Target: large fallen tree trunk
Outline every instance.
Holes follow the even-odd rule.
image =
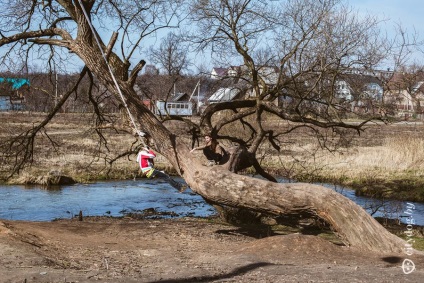
[[[199,194],[209,201],[219,204],[250,209],[276,215],[309,213],[313,214],[327,222],[346,244],[361,249],[382,252],[401,252],[405,244],[403,240],[390,233],[360,207],[345,197],[325,187],[308,184],[284,184],[261,180],[232,173],[221,166],[205,167],[190,153],[187,145],[165,127],[144,105],[134,91],[133,86],[130,82],[119,81],[122,94],[126,99],[132,113],[137,114],[137,119],[142,131],[147,132],[151,137],[155,144],[154,148],[165,157],[185,180],[193,191]],[[114,85],[104,69],[104,65],[93,59],[91,45],[80,49],[79,54],[84,60],[89,68],[109,90],[117,95]]]
[[[405,246],[405,242],[389,232],[362,208],[342,195],[328,188],[317,185],[302,183],[275,183],[245,176],[237,175],[216,166],[211,168],[198,165],[193,166],[193,161],[190,166],[184,170],[183,177],[194,191],[210,201],[235,207],[242,207],[275,215],[304,214],[313,214],[330,224],[333,230],[343,241],[347,245],[360,249],[381,252],[389,252],[401,253]]]
[[[212,167],[203,167],[190,153],[187,145],[169,131],[144,105],[134,90],[137,75],[146,62],[142,60],[129,71],[130,63],[128,58],[122,59],[112,51],[118,35],[114,35],[107,46],[97,40],[88,16],[93,8],[103,7],[95,1],[77,1],[63,0],[57,2],[64,10],[57,14],[55,9],[43,9],[43,11],[53,11],[52,19],[48,13],[41,15],[40,30],[19,30],[9,36],[1,36],[0,46],[31,40],[31,44],[49,45],[56,47],[63,47],[79,57],[87,65],[82,74],[89,70],[89,76],[94,75],[103,86],[127,107],[127,103],[131,113],[137,114],[137,121],[142,131],[149,133],[155,143],[154,149],[163,155],[186,181],[193,191],[214,203],[250,209],[276,215],[306,213],[316,215],[327,222],[346,244],[361,249],[382,252],[401,252],[406,242],[391,234],[360,207],[341,195],[324,187],[307,184],[280,184],[247,177],[232,173],[221,166]],[[260,107],[253,111],[259,113],[264,109],[283,118],[285,110],[272,108],[267,98],[259,106],[255,100],[247,100],[251,107]],[[257,94],[262,93],[257,79],[258,70],[253,68]],[[255,65],[245,50],[238,50],[251,65]],[[66,25],[58,24],[66,21],[75,21],[76,31],[73,24],[69,24],[70,30],[65,30]],[[144,31],[140,39],[159,28],[156,24],[152,24],[153,30]],[[232,160],[233,168],[237,172],[238,165],[237,160]],[[213,115],[222,105],[209,111],[209,115]],[[310,120],[304,116],[299,118],[301,121]],[[15,22],[23,21],[19,15]],[[321,126],[321,122],[316,120],[315,125]],[[327,17],[327,7],[322,12]],[[309,100],[315,104],[316,97]],[[307,91],[315,93],[315,88]],[[271,98],[278,93],[270,93]],[[32,22],[32,18],[28,18],[28,23]],[[55,114],[55,108],[49,119]],[[304,40],[311,41],[308,36]],[[68,99],[65,95],[63,103]],[[152,16],[158,16],[153,11]],[[32,9],[28,14],[32,16]],[[169,24],[167,18],[165,26]],[[233,105],[234,110],[239,107]],[[291,85],[290,79],[286,82]]]
[[[202,165],[189,151],[188,146],[172,133],[148,110],[144,107],[142,102],[136,95],[130,86],[124,83],[120,88],[127,99],[132,112],[136,114],[143,131],[148,132],[155,144],[154,148],[167,159],[184,179],[193,191],[209,201],[217,204],[250,209],[274,215],[303,214],[315,215],[329,224],[337,235],[343,240],[345,244],[359,249],[375,251],[383,253],[401,253],[405,246],[405,241],[390,233],[361,207],[340,194],[322,186],[301,183],[295,184],[286,184],[271,182],[236,174],[229,171],[222,166],[207,167]],[[109,85],[112,93],[114,89],[108,80],[104,80],[105,85]]]
[[[166,129],[157,125],[152,125],[150,133],[156,142],[157,148],[174,166],[185,180],[192,190],[211,202],[222,205],[245,208],[274,215],[304,214],[315,215],[329,224],[334,232],[339,236],[346,245],[365,250],[369,250],[384,253],[401,253],[405,246],[405,241],[390,233],[361,207],[337,192],[322,186],[303,183],[276,183],[233,173],[220,166],[206,167],[193,157],[186,145],[179,143],[177,138],[168,133]],[[147,118],[144,112],[144,123],[154,117]]]

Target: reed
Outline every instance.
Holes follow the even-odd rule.
[[[351,177],[357,177],[370,174],[375,175],[377,172],[381,177],[390,176],[394,174],[402,174],[406,173],[419,176],[424,175],[424,141],[417,137],[400,136],[396,137],[385,138],[381,146],[365,147],[358,147],[350,148],[340,152],[332,153],[322,151],[314,160],[316,166],[326,168],[334,174],[342,174]]]
[[[286,146],[283,152],[276,156],[266,158],[264,165],[274,171],[274,173],[295,181],[318,182],[323,182],[343,185],[357,189],[358,194],[387,198],[398,198],[407,200],[424,201],[424,141],[419,137],[404,135],[385,137],[378,146],[352,146],[333,152],[320,148],[317,143],[311,143],[301,146],[294,144]]]

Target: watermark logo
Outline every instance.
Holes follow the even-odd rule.
[[[413,253],[413,248],[412,246],[415,241],[412,237],[413,237],[413,226],[415,223],[415,221],[413,217],[413,210],[415,209],[415,205],[411,203],[407,203],[407,206],[405,211],[403,212],[407,215],[406,218],[406,224],[407,222],[406,231],[403,232],[406,234],[407,238],[404,249],[406,254],[410,257]],[[402,265],[402,269],[404,273],[404,274],[408,274],[412,273],[415,269],[415,265],[413,261],[407,258],[403,261]]]
[[[415,265],[413,261],[409,259],[405,259],[402,264],[402,269],[404,273],[404,274],[408,274],[412,273],[415,269]]]

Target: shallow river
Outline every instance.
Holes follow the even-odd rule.
[[[0,219],[39,221],[49,221],[59,218],[68,218],[75,217],[81,210],[84,216],[122,216],[127,213],[153,209],[157,212],[165,214],[161,217],[181,217],[188,216],[203,217],[212,215],[216,212],[213,207],[205,203],[201,197],[195,194],[189,189],[185,193],[180,193],[166,183],[159,179],[150,180],[145,179],[137,180],[112,181],[89,184],[80,184],[59,187],[53,190],[47,190],[41,187],[11,186],[0,186]],[[399,201],[382,202],[368,198],[355,196],[354,191],[346,188],[336,188],[330,185],[324,185],[339,192],[365,208],[371,214],[376,206],[381,208],[373,216],[382,216],[390,218],[399,218],[405,222],[405,216],[410,216],[403,212],[413,204],[416,208],[411,212],[416,225],[424,225],[424,204]],[[286,182],[282,178],[279,182]],[[179,181],[184,182],[179,178],[175,178]]]
[[[157,211],[162,213],[173,212],[180,216],[197,216],[202,217],[211,215],[215,212],[214,208],[205,203],[201,197],[188,190],[184,193],[180,193],[169,185],[158,179],[154,180],[141,179],[141,180],[112,181],[89,184],[79,184],[68,186],[61,186],[54,190],[47,190],[41,187],[9,186],[0,186],[0,219],[42,221],[48,221],[58,218],[70,218],[76,215],[81,211],[86,216],[122,216],[126,213],[140,211],[153,208]]]

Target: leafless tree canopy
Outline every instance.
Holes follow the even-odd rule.
[[[182,75],[183,71],[187,70],[190,63],[188,56],[188,49],[180,37],[174,33],[169,33],[161,42],[160,46],[156,49],[152,47],[150,49],[150,57],[152,61],[163,69],[167,75]]]
[[[338,0],[300,0],[278,1],[226,0],[167,1],[163,0],[131,1],[119,0],[22,0],[16,1],[0,0],[0,48],[8,47],[0,59],[2,65],[18,71],[28,70],[31,56],[44,60],[47,67],[65,70],[77,60],[84,65],[75,83],[71,85],[42,123],[2,145],[3,158],[15,159],[11,171],[16,173],[33,158],[31,149],[37,136],[73,93],[80,91],[79,85],[85,78],[90,84],[84,89],[96,115],[97,126],[108,122],[93,89],[101,89],[114,95],[125,106],[135,115],[139,130],[149,133],[156,145],[156,150],[163,154],[194,191],[214,203],[247,208],[277,215],[290,213],[314,215],[327,221],[346,243],[377,251],[398,251],[403,243],[383,229],[361,209],[336,193],[318,186],[299,184],[284,185],[244,177],[232,173],[252,165],[262,175],[271,181],[277,181],[261,168],[256,156],[259,147],[266,142],[279,151],[285,133],[303,129],[311,130],[327,147],[330,140],[336,144],[347,130],[360,131],[364,124],[374,119],[383,119],[387,109],[382,100],[375,99],[365,110],[352,99],[347,99],[338,93],[337,83],[353,69],[373,70],[390,54],[408,44],[396,45],[382,37],[377,19],[360,17]],[[217,62],[241,62],[226,79],[232,81],[234,87],[240,90],[239,99],[212,104],[206,108],[198,124],[187,121],[188,125],[238,146],[227,165],[205,168],[190,154],[188,146],[146,107],[134,89],[138,75],[150,58],[137,57],[145,51],[143,44],[146,37],[164,29],[179,26],[182,19],[186,19],[193,32],[186,34],[190,44],[200,50],[211,49]],[[348,116],[362,119],[360,124],[346,123],[343,119]],[[173,65],[181,68],[184,64],[170,58]],[[346,220],[346,215],[355,215],[355,219]],[[164,40],[163,51],[171,43]],[[362,224],[367,229],[357,229]],[[90,22],[95,29],[94,34]]]
[[[180,14],[176,8],[182,3],[178,1],[163,1],[159,0],[145,1],[83,1],[84,11],[79,5],[80,1],[65,0],[57,1],[23,1],[1,1],[2,8],[0,26],[0,46],[3,51],[0,60],[2,67],[13,73],[35,73],[40,71],[51,75],[48,83],[33,89],[32,95],[37,96],[37,100],[46,100],[43,104],[46,110],[50,112],[42,124],[29,132],[23,133],[18,143],[13,141],[3,144],[4,151],[11,159],[16,154],[15,166],[12,166],[12,174],[17,172],[32,160],[31,145],[39,132],[58,111],[62,111],[78,97],[84,96],[87,103],[91,104],[90,108],[96,114],[95,127],[112,122],[107,112],[110,108],[101,106],[110,98],[110,94],[116,91],[105,62],[106,57],[117,79],[127,81],[130,87],[134,86],[138,74],[145,64],[143,58],[137,58],[142,49],[142,40],[160,30],[178,26],[180,21]],[[104,76],[93,76],[91,68],[79,67],[83,61],[90,62],[102,70]],[[84,10],[95,28],[103,50],[103,55],[100,51],[95,38],[85,17]],[[80,74],[75,74],[71,84],[67,84],[58,73],[75,73],[76,69]],[[55,96],[55,85],[60,82],[60,93]],[[102,41],[103,37],[111,39],[107,47]],[[102,77],[109,82],[101,86]],[[98,130],[100,141],[104,139],[100,130]],[[118,96],[115,104],[122,103]],[[37,76],[31,75],[36,83]],[[82,52],[86,55],[81,57]]]
[[[378,20],[372,17],[360,18],[351,10],[339,1],[256,1],[237,0],[233,1],[196,1],[191,10],[191,20],[200,27],[192,35],[191,40],[198,45],[199,49],[210,48],[218,59],[227,62],[237,56],[243,63],[243,68],[237,69],[237,74],[233,76],[244,95],[244,100],[210,106],[202,117],[202,126],[213,131],[217,135],[248,146],[250,153],[254,153],[263,141],[268,141],[277,148],[285,131],[291,131],[297,128],[306,127],[314,131],[318,128],[332,128],[331,134],[334,139],[334,133],[343,134],[345,128],[360,131],[362,125],[356,126],[342,122],[345,117],[362,117],[365,122],[374,119],[384,119],[385,107],[381,100],[373,103],[372,110],[365,113],[355,106],[355,101],[348,101],[337,95],[337,84],[351,69],[370,70],[375,68],[385,59],[390,46],[380,31]],[[265,121],[267,116],[291,122],[293,126],[283,131],[270,130]],[[226,134],[225,127],[234,123],[244,127],[246,132],[250,132],[248,140]],[[236,113],[231,117],[214,122],[214,114],[224,110],[230,110]],[[319,131],[319,137],[324,138],[323,131]]]

